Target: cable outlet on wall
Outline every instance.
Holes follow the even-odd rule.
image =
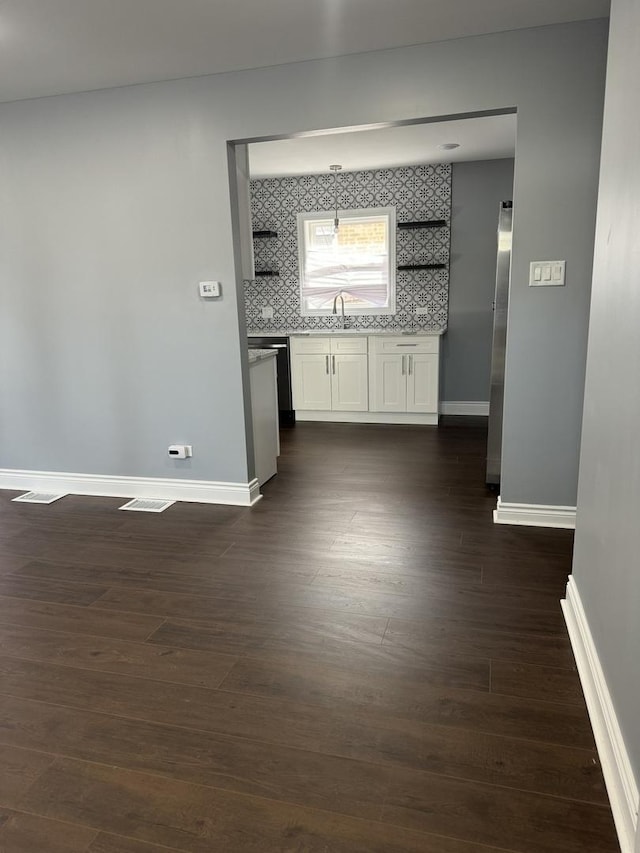
[[[168,455],[173,458],[184,459],[192,457],[192,445],[170,445],[168,448]]]
[[[261,315],[263,319],[273,319],[273,306],[263,306],[261,310]]]
[[[428,315],[430,312],[428,307],[421,306],[417,306],[419,307],[416,307],[415,312],[414,311],[415,316],[421,316]]]

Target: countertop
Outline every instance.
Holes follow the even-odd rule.
[[[272,330],[251,330],[247,332],[247,337],[280,337],[322,335],[346,335],[359,336],[363,335],[368,336],[405,336],[409,337],[420,336],[442,336],[447,330],[424,330],[414,331],[350,329],[334,329],[294,330],[290,329]],[[259,353],[262,350],[252,350]]]
[[[248,355],[250,365],[263,360],[277,356],[277,349],[249,349],[249,357]]]

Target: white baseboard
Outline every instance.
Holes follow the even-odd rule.
[[[255,504],[261,497],[257,478],[247,483],[221,482],[179,479],[135,477],[35,471],[8,469],[0,469],[0,489],[46,491],[69,494],[130,498],[153,498],[166,500],[247,506]]]
[[[564,506],[512,503],[504,502],[498,496],[497,507],[493,514],[493,519],[495,524],[503,524],[557,528],[575,529],[576,519],[576,507]]]
[[[566,599],[561,602],[596,742],[622,853],[637,853],[639,843],[638,822],[639,792],[612,700],[575,580],[571,575],[567,587]]]
[[[440,403],[440,413],[444,415],[481,416],[489,416],[489,401],[444,401]]]
[[[296,420],[301,421],[345,423],[390,424],[437,425],[439,420],[438,414],[371,412],[353,412],[296,410]]]

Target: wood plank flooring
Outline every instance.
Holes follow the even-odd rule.
[[[559,604],[571,566],[572,534],[566,531],[499,527],[491,523],[495,497],[483,487],[485,426],[482,420],[448,418],[437,428],[304,423],[283,432],[278,476],[264,488],[264,498],[253,509],[177,504],[161,515],[119,513],[120,500],[70,496],[48,506],[10,503],[15,493],[0,492],[0,850],[4,853],[459,853],[612,853],[619,850],[594,743]]]

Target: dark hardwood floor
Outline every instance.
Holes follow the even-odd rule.
[[[254,509],[178,504],[159,515],[117,512],[122,500],[70,496],[47,507],[10,503],[15,493],[0,493],[0,850],[7,853],[460,853],[611,853],[619,851],[594,743],[559,604],[570,568],[572,535],[566,531],[493,526],[491,514],[496,498],[483,485],[485,425],[472,419],[448,419],[436,428],[308,424],[283,432],[279,473]]]

